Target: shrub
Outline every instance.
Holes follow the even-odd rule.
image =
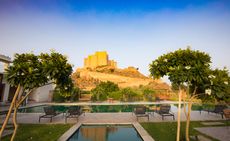
[[[119,91],[119,89],[118,85],[112,82],[108,81],[106,82],[102,82],[93,89],[91,90],[92,96],[92,100],[98,100],[102,101],[107,100],[107,98],[109,95],[109,93],[117,91]]]
[[[146,88],[142,90],[142,92],[144,96],[147,101],[154,101],[155,99],[155,91],[149,88]]]
[[[115,100],[122,100],[122,97],[123,95],[121,91],[113,91],[115,92],[110,92],[108,96],[109,97],[114,99]]]
[[[55,102],[59,102],[72,101],[70,102],[77,101],[79,99],[80,89],[76,87],[72,88],[73,89],[69,92],[66,92],[66,94],[63,94],[63,90],[62,92],[60,89],[56,87],[53,93],[53,101]]]
[[[79,99],[80,94],[81,92],[80,88],[76,87],[74,88],[73,88],[72,92],[70,93],[72,93],[70,97],[70,101],[73,102],[80,100]]]
[[[143,100],[143,98],[140,92],[139,94],[137,91],[135,91],[131,88],[125,88],[121,90],[122,96],[123,94],[122,100],[125,101],[136,101]]]
[[[53,101],[56,102],[64,102],[65,101],[65,97],[64,97],[61,95],[59,90],[55,89],[53,92]]]

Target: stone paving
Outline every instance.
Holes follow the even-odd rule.
[[[224,125],[224,123],[222,122],[201,122],[202,125],[210,125],[208,126],[217,125]]]
[[[95,122],[102,122],[100,123],[107,122],[112,122],[116,123],[125,122],[132,122],[137,121],[136,117],[133,113],[129,112],[125,112],[123,113],[88,113],[84,114],[79,117],[79,121],[84,122],[92,123]],[[224,120],[219,115],[213,114],[209,114],[206,112],[202,112],[202,114],[201,115],[199,111],[193,111],[191,115],[191,121],[203,121],[220,120]],[[38,123],[39,115],[41,115],[44,113],[18,113],[18,123]],[[150,115],[149,122],[162,122],[175,121],[176,123],[177,117],[177,113],[173,113],[175,114],[175,120],[172,119],[172,117],[166,117],[163,121],[160,115],[155,113],[154,112],[154,116],[151,112]],[[63,114],[61,114],[53,118],[53,122],[51,123],[65,123]],[[140,122],[148,122],[147,118],[145,117],[139,117],[138,120]],[[49,123],[50,119],[46,118],[48,119],[41,119],[41,123]],[[69,121],[67,122],[73,123],[77,122],[75,118],[71,118],[67,120]],[[186,120],[185,116],[182,111],[181,117],[181,121],[185,121]],[[5,117],[5,115],[1,115],[0,118],[0,123],[2,123]],[[12,120],[10,117],[10,122],[11,124]]]
[[[230,139],[230,126],[227,126],[223,127],[208,127],[194,128],[200,132],[209,136],[217,139],[221,141],[229,141]]]

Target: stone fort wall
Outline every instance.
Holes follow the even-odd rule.
[[[95,68],[99,66],[111,66],[116,68],[117,66],[117,62],[113,60],[109,60],[109,57],[106,51],[100,51],[96,52],[94,53],[96,54],[90,55],[86,58],[84,60],[84,68]]]

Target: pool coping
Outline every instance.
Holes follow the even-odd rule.
[[[73,134],[81,125],[102,125],[100,124],[104,125],[106,124],[115,125],[125,125],[130,124],[128,125],[133,125],[136,130],[143,140],[144,141],[154,141],[154,140],[148,133],[138,122],[126,123],[81,123],[79,122],[74,125],[61,136],[58,140],[59,141],[67,141]]]

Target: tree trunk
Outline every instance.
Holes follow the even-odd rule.
[[[13,118],[14,128],[15,126],[13,134],[11,138],[11,141],[13,141],[16,135],[18,127],[17,120],[17,111],[19,107],[22,103],[29,95],[32,91],[33,89],[30,91],[16,103],[15,104],[14,113]]]
[[[192,102],[193,101],[189,101],[188,106],[188,110],[186,124],[186,141],[189,141],[190,140],[189,135],[190,119],[191,112]]]
[[[15,128],[14,129],[13,136],[12,134],[11,141],[14,141],[15,136],[18,128],[17,119],[17,110],[18,108],[16,104],[15,105],[13,117],[13,123]]]
[[[191,111],[193,99],[194,98],[198,95],[194,95],[196,94],[197,86],[195,86],[195,88],[192,94],[192,96],[191,96],[189,101],[188,102],[188,111],[186,117],[186,141],[189,141],[190,140],[189,135],[190,120],[191,116]]]
[[[17,89],[13,98],[10,106],[6,117],[3,123],[2,127],[0,131],[0,139],[1,139],[4,129],[5,129],[10,117],[12,111],[15,104],[16,104],[16,100],[19,94],[21,88],[20,84],[17,88]]]
[[[177,137],[176,141],[180,141],[180,122],[181,108],[181,103],[182,91],[180,87],[179,89],[179,96],[178,109],[177,123]]]

